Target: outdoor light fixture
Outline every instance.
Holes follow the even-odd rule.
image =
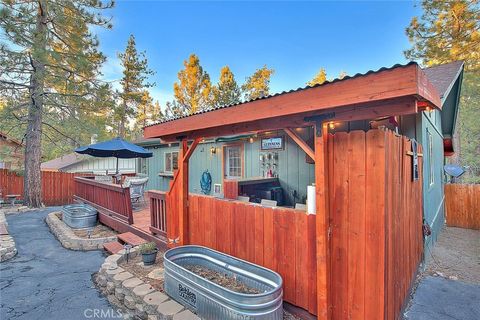
[[[125,244],[124,246],[126,258],[126,261],[128,264],[130,251],[132,248],[132,246],[128,244]]]
[[[427,106],[425,110],[425,111],[430,112],[432,112],[433,111],[431,107],[429,106]]]
[[[254,141],[253,137],[250,137],[249,139],[249,143],[253,143]]]
[[[328,127],[329,125],[329,128],[333,130],[334,128],[335,130],[335,123],[333,122],[329,122]]]
[[[212,146],[210,149],[210,153],[213,155],[216,154],[216,147]]]

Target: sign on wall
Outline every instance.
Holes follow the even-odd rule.
[[[263,138],[261,140],[261,150],[283,150],[284,148],[284,138],[280,136],[279,137]]]

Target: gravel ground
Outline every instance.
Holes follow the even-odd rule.
[[[475,230],[451,227],[445,227],[442,231],[432,251],[427,251],[425,255],[430,255],[427,259],[428,263],[426,273],[435,276],[440,276],[454,280],[460,280],[468,283],[480,285],[480,230]]]

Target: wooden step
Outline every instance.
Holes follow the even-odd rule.
[[[108,252],[111,254],[115,254],[124,248],[122,244],[116,241],[112,241],[114,242],[110,242],[103,244],[103,248]]]
[[[118,234],[117,237],[119,242],[129,244],[133,246],[137,246],[147,242],[148,241],[130,232],[125,232],[127,233]]]

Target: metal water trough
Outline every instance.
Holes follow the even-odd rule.
[[[97,223],[97,213],[96,209],[88,205],[84,204],[74,204],[70,205],[67,205],[62,208],[62,218],[63,222],[69,226],[74,229],[91,228],[95,227]]]
[[[283,303],[282,278],[278,273],[262,267],[202,246],[181,246],[167,251],[164,256],[165,281],[164,286],[165,292],[175,300],[193,311],[200,317],[204,319],[263,319],[268,320],[283,319]],[[258,289],[261,293],[257,294],[249,294],[239,293],[220,286],[184,268],[185,265],[200,265],[227,275],[235,277],[239,281],[250,287]]]

